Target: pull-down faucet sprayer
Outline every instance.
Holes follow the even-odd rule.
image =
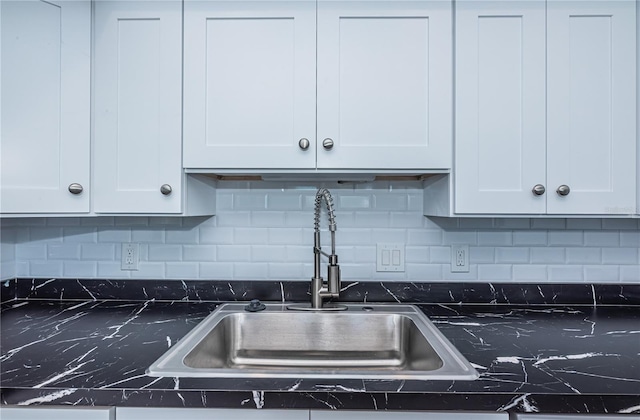
[[[314,232],[314,273],[311,290],[312,298],[312,308],[319,309],[323,307],[323,298],[338,297],[340,292],[341,285],[340,272],[340,268],[338,264],[338,257],[335,250],[335,234],[337,227],[335,220],[333,201],[331,194],[327,188],[322,188],[317,191],[315,199]],[[329,229],[331,236],[331,254],[324,253],[321,248],[320,231],[320,219],[322,203],[323,199],[326,205],[329,221]],[[321,275],[321,254],[328,258],[327,279],[326,285]]]

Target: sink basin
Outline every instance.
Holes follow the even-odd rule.
[[[150,376],[193,377],[263,377],[322,378],[474,380],[479,376],[469,363],[437,329],[420,310],[411,305],[393,304],[349,304],[345,312],[290,311],[286,304],[267,304],[265,311],[249,312],[244,311],[245,304],[232,303],[220,306],[146,370]]]

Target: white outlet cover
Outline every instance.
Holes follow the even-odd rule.
[[[377,272],[405,272],[405,244],[399,243],[379,243],[377,246],[376,269]]]
[[[451,245],[451,272],[469,272],[469,245]]]

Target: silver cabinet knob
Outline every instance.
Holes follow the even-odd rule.
[[[560,185],[556,191],[558,195],[562,196],[566,196],[570,193],[570,189],[569,186],[565,185]]]
[[[81,194],[83,192],[83,188],[81,184],[77,183],[73,183],[69,185],[68,190],[71,193],[75,195]]]
[[[310,144],[309,140],[306,138],[301,138],[298,143],[300,148],[303,150],[307,150],[309,148]]]
[[[532,190],[533,194],[537,196],[540,196],[544,194],[546,190],[544,186],[542,184],[538,184],[534,186]]]
[[[172,192],[172,187],[168,184],[163,184],[160,188],[160,192],[164,195],[170,195]]]
[[[323,144],[324,149],[329,150],[331,150],[332,149],[334,145],[334,141],[330,138],[325,138],[323,141],[322,146]]]

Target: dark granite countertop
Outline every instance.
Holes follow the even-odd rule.
[[[82,280],[16,280],[4,283],[1,316],[0,396],[2,404],[46,404],[199,407],[351,409],[391,410],[459,410],[582,413],[640,413],[640,324],[639,287],[553,286],[521,285],[515,288],[476,284],[473,294],[468,285],[433,285],[433,295],[445,297],[442,302],[420,303],[419,307],[482,375],[476,381],[397,381],[375,380],[155,378],[145,375],[146,368],[220,304],[202,290],[215,290],[217,300],[247,300],[254,297],[274,301],[304,299],[306,283],[219,282],[213,289],[210,282],[142,282]],[[425,284],[352,284],[345,287],[345,300],[372,297],[369,301],[404,301],[427,290]],[[139,287],[146,300],[116,300],[116,290]],[[521,297],[532,298],[537,293],[553,301],[524,305]],[[194,303],[193,292],[201,296]]]

